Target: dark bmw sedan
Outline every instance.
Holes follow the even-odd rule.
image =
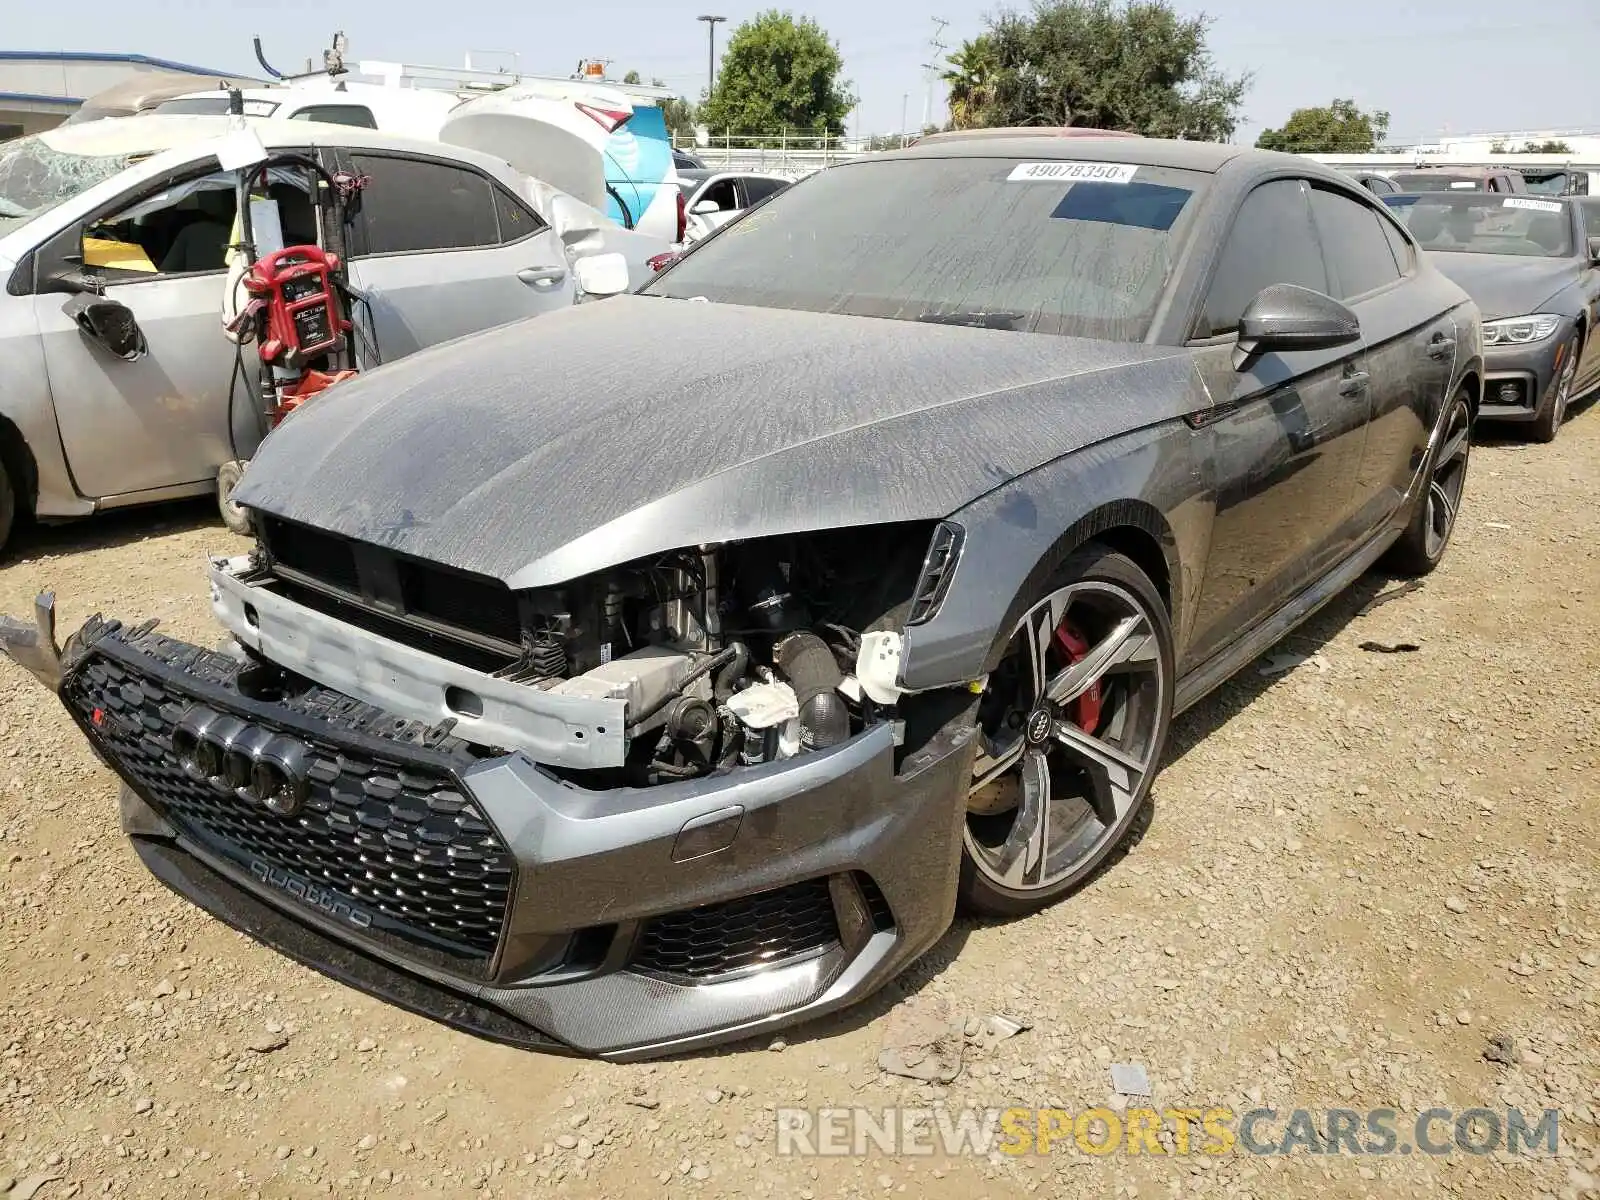
[[[1535,441],[1553,441],[1572,401],[1600,384],[1600,338],[1593,337],[1600,307],[1600,230],[1585,231],[1580,201],[1569,198],[1431,192],[1383,197],[1439,268],[1474,297],[1482,311],[1487,378],[1482,418],[1526,423]]]
[[[815,173],[710,235],[638,291],[451,342],[341,384],[294,413],[262,445],[234,498],[255,516],[256,546],[210,566],[213,611],[234,640],[226,653],[178,642],[138,623],[93,619],[57,649],[49,598],[26,623],[0,619],[0,647],[52,688],[123,782],[122,823],[149,870],[221,919],[359,987],[493,1038],[619,1057],[657,1055],[747,1036],[861,1001],[942,938],[957,910],[1013,918],[1063,899],[1110,859],[1141,819],[1174,719],[1382,559],[1399,573],[1428,573],[1445,555],[1465,484],[1482,368],[1478,310],[1359,183],[1302,157],[1135,137],[948,139]]]

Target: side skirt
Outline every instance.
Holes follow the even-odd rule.
[[[1186,674],[1177,682],[1174,701],[1174,716],[1190,708],[1306,620],[1350,586],[1375,563],[1403,532],[1404,525],[1391,522],[1377,532],[1352,555],[1297,595],[1294,599],[1242,638]],[[1409,513],[1411,505],[1405,504],[1400,513]]]

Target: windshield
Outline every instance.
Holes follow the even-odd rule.
[[[1036,164],[996,158],[933,159],[895,159],[834,167],[793,185],[668,268],[641,294],[772,307],[1134,341],[1144,338],[1183,238],[1184,224],[1209,176],[1175,169],[1061,160]]]
[[[1424,249],[1446,252],[1507,255],[1531,257],[1566,257],[1572,253],[1570,222],[1563,202],[1524,196],[1498,196],[1482,193],[1449,195],[1432,193],[1383,198]]]
[[[58,151],[47,144],[39,134],[0,143],[0,237],[28,221],[125,169],[138,155],[87,155]]]

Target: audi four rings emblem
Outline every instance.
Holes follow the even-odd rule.
[[[236,717],[198,706],[188,709],[173,732],[173,747],[183,769],[194,779],[209,781],[234,793],[240,799],[258,803],[275,814],[289,818],[302,810],[309,794],[310,747],[298,739],[257,727]]]

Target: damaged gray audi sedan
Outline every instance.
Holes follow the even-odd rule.
[[[50,685],[123,783],[121,821],[152,872],[219,918],[351,985],[490,1039],[629,1059],[767,1031],[862,999],[935,943],[958,910],[1018,916],[1057,900],[1109,859],[1144,806],[1174,718],[1384,556],[1397,572],[1426,573],[1442,556],[1460,503],[1483,368],[1477,310],[1358,183],[1307,160],[1215,145],[1134,138],[953,140],[829,169],[776,196],[685,254],[640,291],[455,341],[336,387],[295,413],[264,444],[235,497],[255,512],[259,544],[210,568],[212,606],[230,636],[221,651],[178,643],[143,625],[94,618],[56,649],[52,600],[0,633],[11,655]]]

